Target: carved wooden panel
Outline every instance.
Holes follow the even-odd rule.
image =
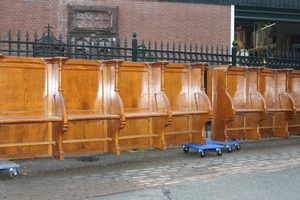
[[[68,5],[68,31],[71,35],[78,34],[92,34],[109,37],[110,36],[117,36],[118,32],[118,7],[111,8],[99,7],[72,6]]]

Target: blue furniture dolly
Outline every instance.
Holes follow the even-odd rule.
[[[233,146],[237,149],[235,150],[240,150],[241,148],[240,144],[242,143],[241,141],[231,140],[227,142],[216,141],[212,140],[209,138],[207,138],[206,141],[209,144],[213,144],[222,145],[225,149],[226,147],[227,152],[230,153],[232,152],[232,146]]]
[[[196,149],[199,153],[200,158],[205,156],[205,150],[215,150],[217,155],[220,156],[222,155],[222,150],[224,147],[225,146],[216,144],[210,143],[208,143],[205,145],[198,144],[194,143],[189,143],[187,144],[183,144],[182,147],[184,152],[187,153],[188,153],[190,148]]]
[[[8,160],[3,160],[5,161],[0,161],[0,170],[9,170],[10,177],[12,178],[16,178],[18,176],[18,172],[17,168],[21,167],[17,164],[13,162]]]

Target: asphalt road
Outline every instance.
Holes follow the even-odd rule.
[[[291,167],[293,168],[288,168],[255,172],[231,176],[226,176],[178,184],[165,187],[145,189],[141,190],[123,193],[115,195],[111,195],[104,197],[94,198],[94,200],[98,200],[102,199],[109,200],[115,200],[119,199],[126,200],[178,200],[186,199],[193,200],[250,200],[295,200],[300,199],[300,167]]]

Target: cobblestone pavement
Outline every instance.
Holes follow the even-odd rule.
[[[0,172],[0,199],[36,199],[40,200],[45,199],[79,199],[100,198],[109,195],[152,187],[164,187],[173,184],[212,178],[220,176],[225,176],[268,170],[300,166],[300,138],[297,137],[289,139],[273,139],[262,141],[251,141],[243,143],[240,151],[233,150],[232,154],[224,152],[222,156],[216,156],[215,152],[207,152],[205,158],[199,158],[197,152],[190,151],[188,154],[183,153],[182,149],[178,147],[171,148],[166,151],[152,150],[140,153],[135,153],[125,152],[120,156],[105,154],[81,157],[67,157],[65,161],[60,161],[50,158],[16,160],[15,162],[20,165],[20,175],[15,179],[11,179],[5,170]],[[88,159],[95,162],[81,162]]]

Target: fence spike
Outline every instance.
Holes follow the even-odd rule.
[[[61,31],[58,38],[61,43],[62,40],[62,34]]]
[[[29,33],[27,29],[25,36],[26,37],[26,41],[30,40],[29,39]]]
[[[9,28],[8,33],[8,35],[7,35],[10,41],[11,35],[11,30]]]
[[[19,39],[20,41],[21,34],[19,29],[17,32],[18,41]]]
[[[34,34],[35,42],[37,40],[38,36],[36,30]]]

